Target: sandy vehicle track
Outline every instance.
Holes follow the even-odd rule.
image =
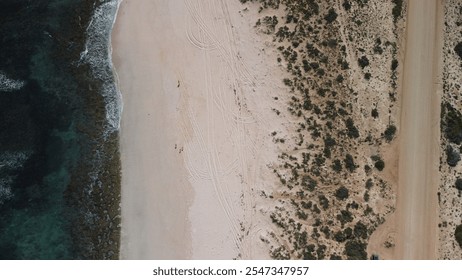
[[[438,87],[438,76],[440,71],[442,16],[442,2],[431,0],[409,0],[408,8],[404,65],[402,92],[403,96],[402,100],[399,157],[399,179],[396,218],[396,245],[393,258],[398,259],[437,259],[438,238],[437,234],[438,214],[437,193],[439,181],[439,159],[440,93]]]

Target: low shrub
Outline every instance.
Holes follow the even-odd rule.
[[[457,226],[455,230],[455,238],[461,248],[462,248],[462,224],[458,226]]]
[[[351,240],[346,242],[345,247],[345,255],[346,253],[348,259],[351,260],[366,260],[367,258],[366,247],[366,243],[361,242],[356,240]]]
[[[448,145],[446,149],[447,161],[448,165],[452,167],[455,167],[458,163],[460,161],[461,157],[458,151],[454,149],[451,145]]]
[[[382,159],[378,159],[380,160],[376,161],[374,165],[377,170],[382,171],[384,169],[385,165],[384,161]]]
[[[362,56],[362,57],[358,59],[358,63],[360,67],[364,69],[365,67],[369,65],[369,61],[367,57],[366,56]]]
[[[462,191],[462,178],[457,178],[457,179],[455,183],[455,188],[459,190],[460,191]]]
[[[462,42],[460,42],[455,46],[454,50],[461,60],[462,58]]]
[[[392,141],[395,135],[396,131],[397,130],[395,125],[391,124],[386,129],[384,133],[384,136],[387,142],[388,142]]]
[[[336,20],[336,19],[338,15],[335,11],[336,10],[332,8],[330,9],[329,9],[328,13],[324,18],[328,24],[329,24]]]
[[[335,195],[339,200],[344,200],[348,198],[349,196],[349,191],[346,187],[342,186],[340,187],[336,190]]]
[[[354,161],[352,156],[349,154],[347,154],[345,159],[344,160],[346,168],[351,172],[354,172],[357,167]]]

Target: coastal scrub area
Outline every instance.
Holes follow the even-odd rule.
[[[280,151],[279,158],[271,167],[279,182],[262,195],[272,202],[273,208],[267,212],[273,225],[262,241],[268,243],[271,257],[277,259],[366,259],[369,237],[394,209],[396,181],[396,140],[399,136],[399,111],[400,97],[397,93],[400,45],[404,27],[405,1],[303,1],[241,0],[245,9],[257,9],[260,17],[255,24],[256,31],[272,42],[270,47],[276,48],[279,52],[277,63],[288,71],[283,81],[290,93],[274,96],[279,102],[274,114],[287,118],[288,134],[282,135],[276,130],[272,133],[273,141]],[[387,246],[394,247],[394,239],[389,239]]]
[[[455,0],[449,0],[445,2],[445,20],[443,54],[443,75],[442,73],[443,90],[441,108],[441,135],[440,166],[441,180],[438,193],[439,209],[439,255],[441,259],[462,259],[462,199],[461,195],[462,189],[462,166],[460,162],[462,147],[462,106],[460,100],[462,91],[461,87],[462,61],[462,2]]]

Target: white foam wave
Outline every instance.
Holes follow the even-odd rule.
[[[6,75],[0,72],[0,91],[5,91],[9,92],[21,89],[25,84],[25,82],[20,80],[16,80],[8,78]]]
[[[26,151],[18,152],[13,152],[7,151],[0,154],[0,170],[5,169],[17,169],[21,167],[22,167],[25,162],[29,157],[31,153]]]
[[[106,117],[110,131],[118,130],[120,127],[120,121],[122,110],[122,99],[121,94],[117,87],[113,70],[111,54],[112,54],[111,45],[111,34],[121,0],[110,0],[96,8],[87,29],[87,40],[85,50],[80,54],[81,62],[89,63],[92,71],[93,75],[103,82],[102,94],[105,99],[106,107]]]
[[[0,205],[2,205],[6,200],[11,199],[13,195],[10,186],[12,182],[13,181],[11,177],[6,177],[8,178],[4,178],[0,179]]]
[[[2,174],[2,178],[0,178],[0,206],[7,200],[13,197],[11,186],[17,176],[12,176],[6,175],[9,171],[18,169],[23,166],[27,159],[30,157],[31,153],[27,151],[19,152],[12,152],[8,151],[0,154],[0,170]]]

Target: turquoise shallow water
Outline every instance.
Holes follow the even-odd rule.
[[[109,259],[118,257],[120,182],[120,166],[118,152],[117,114],[120,109],[107,50],[108,38],[118,1],[78,0],[0,0],[0,259]]]

